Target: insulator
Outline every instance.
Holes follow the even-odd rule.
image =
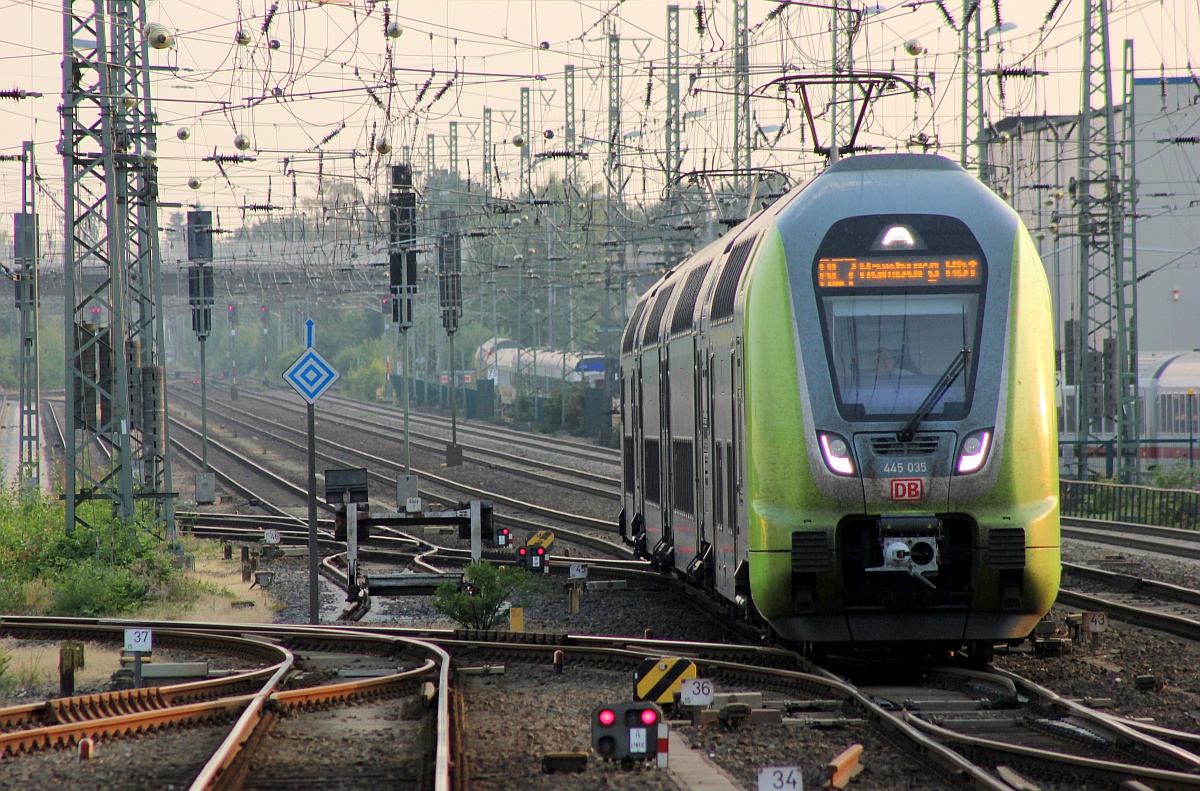
[[[955,20],[947,8],[943,0],[936,0],[936,4],[948,24],[952,28],[956,28]]]
[[[695,8],[696,28],[697,34],[702,37],[705,33],[706,29],[705,10],[702,0],[698,0]]]
[[[174,42],[173,36],[169,28],[159,23],[150,23],[143,29],[143,34],[147,42],[152,48],[160,50],[170,48]]]
[[[238,164],[250,161],[254,161],[252,158],[241,155],[216,154],[211,157],[206,157],[204,161],[211,161],[220,164]]]
[[[321,146],[329,142],[340,133],[344,127],[344,123],[326,135],[317,145]]]
[[[653,80],[653,65],[651,65],[649,70],[646,88],[645,101],[645,107],[649,108],[652,102]]]
[[[1045,22],[1048,23],[1052,20],[1057,11],[1063,3],[1063,0],[1055,0],[1045,17]]]
[[[278,9],[278,3],[273,1],[268,10],[262,25],[261,30],[263,34],[267,33]]]
[[[1002,27],[1002,19],[1000,11],[1000,0],[992,0],[993,11],[994,15],[994,26],[998,29]]]
[[[248,204],[243,207],[244,210],[253,211],[273,211],[276,207],[269,204],[262,203],[264,204],[254,203],[256,204]]]
[[[27,92],[22,89],[14,89],[10,90],[0,90],[0,99],[8,99],[19,100],[27,98]]]
[[[439,101],[455,82],[457,74],[452,75],[445,85],[436,93],[431,103]]]
[[[380,109],[386,109],[386,106],[380,98],[373,89],[369,86],[364,86],[369,96]]]
[[[414,101],[414,104],[420,104],[422,101],[432,82],[435,73],[432,71],[430,77],[426,80],[424,84],[420,89]]]

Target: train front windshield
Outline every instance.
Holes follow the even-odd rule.
[[[966,367],[928,414],[932,419],[959,419],[967,414],[973,393],[986,267],[980,246],[965,225],[953,218],[927,215],[891,215],[850,218],[836,223],[823,240],[813,265],[814,282],[821,310],[822,330],[839,410],[847,421],[906,419],[918,409],[934,387],[968,349]]]

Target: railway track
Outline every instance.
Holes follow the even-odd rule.
[[[1200,736],[1123,722],[1118,718],[1082,710],[1018,678],[1007,678],[1017,694],[1001,695],[993,691],[972,705],[977,706],[987,700],[995,710],[984,716],[965,708],[954,716],[929,711],[940,698],[929,692],[890,697],[871,687],[856,691],[895,716],[898,722],[878,726],[893,739],[898,738],[893,728],[905,725],[905,738],[925,737],[956,758],[942,757],[931,762],[936,774],[967,778],[967,788],[1013,788],[997,778],[998,767],[1017,768],[1029,773],[1075,777],[1109,787],[1136,778],[1154,788],[1197,788],[1193,753]],[[481,635],[425,630],[418,639],[429,639],[464,661],[544,663],[553,650],[565,650],[573,662],[618,665],[612,654],[590,660],[592,647],[600,647],[611,638],[577,638],[533,636],[534,645],[479,646]],[[750,669],[756,662],[744,662],[756,646],[724,647],[717,649],[623,639],[619,645],[639,657],[669,651],[674,655],[694,652],[702,671],[734,687],[748,684],[797,695],[808,682]],[[439,550],[427,558],[441,567],[459,561],[453,551]],[[786,666],[799,660],[774,654],[775,671],[798,672]],[[383,635],[415,637],[416,633],[371,627]],[[977,682],[996,690],[1006,683],[992,678]],[[908,747],[920,753],[934,748],[914,740]],[[1169,534],[1167,546],[1174,542],[1186,545],[1186,537]],[[877,715],[856,708],[866,721]],[[408,541],[408,557],[414,557],[415,543]],[[995,704],[1007,698],[1010,709]],[[1081,603],[1086,609],[1107,609]],[[824,675],[813,668],[809,675]],[[283,526],[283,518],[270,520]],[[489,634],[482,643],[495,641]],[[925,705],[913,705],[914,698]]]
[[[777,707],[807,711],[831,707],[877,732],[924,765],[933,778],[954,778],[954,787],[1012,791],[997,767],[1019,767],[1022,772],[1069,774],[1109,788],[1134,778],[1157,789],[1200,787],[1200,758],[1187,749],[1119,719],[1062,698],[1019,677],[998,671],[975,672],[952,668],[929,670],[930,683],[917,687],[855,685],[807,664],[790,652],[764,647],[574,636],[519,635],[448,630],[346,627],[314,629],[272,625],[247,626],[200,624],[170,624],[197,633],[221,634],[235,631],[252,636],[265,644],[284,642],[294,654],[311,649],[368,651],[382,643],[414,645],[433,644],[460,663],[544,665],[560,650],[572,668],[594,667],[628,673],[649,655],[691,658],[702,675],[732,689],[752,688],[766,691]],[[372,694],[360,682],[258,693],[273,709],[327,704],[330,698]],[[58,628],[75,634],[84,629],[120,630],[131,622],[4,619],[0,623],[6,630]],[[211,769],[197,777],[191,788],[218,787],[216,779],[237,777],[238,767],[223,749],[208,764],[232,768]],[[433,667],[428,663],[407,672],[370,680],[374,688],[430,677]],[[225,744],[237,741],[255,749],[251,716],[241,715]],[[265,715],[258,716],[261,727],[278,726]],[[427,686],[407,693],[430,697]],[[246,695],[227,705],[242,706]],[[167,625],[138,623],[156,629]]]
[[[464,438],[476,441],[478,450],[483,451],[485,445],[500,443],[525,447],[549,454],[619,466],[621,454],[616,449],[604,448],[589,441],[560,436],[544,437],[531,432],[512,429],[499,424],[476,421],[459,420],[458,427],[461,445]],[[398,407],[388,407],[338,396],[332,395],[327,397],[330,404],[340,409],[376,415],[382,419],[394,421],[394,425],[399,425],[402,415]],[[410,422],[437,432],[434,436],[443,442],[448,440],[450,432],[450,418],[414,408],[410,413]]]
[[[222,651],[257,660],[263,667],[217,679],[116,693],[80,696],[0,709],[0,754],[12,757],[25,751],[74,745],[84,740],[120,738],[163,729],[232,722],[230,730],[189,783],[192,790],[240,788],[256,759],[256,751],[283,717],[322,707],[390,698],[410,698],[410,707],[429,720],[432,750],[424,751],[421,739],[412,739],[413,776],[428,776],[428,788],[449,789],[449,656],[435,646],[412,638],[306,627],[289,627],[249,636],[246,629],[223,629],[197,623],[184,630],[174,623],[110,622],[88,619],[44,619],[0,617],[0,635],[21,639],[78,639],[115,644],[129,627],[152,628],[158,645],[187,646],[193,650]],[[387,657],[390,664],[404,667],[349,681],[300,685],[295,683],[313,651],[344,652]]]
[[[423,485],[434,484],[438,489],[423,488],[421,494],[428,499],[438,501],[472,498],[491,500],[498,508],[494,519],[500,524],[531,532],[551,527],[560,539],[619,557],[632,557],[630,552],[625,546],[606,539],[617,531],[611,521],[542,506],[497,492],[470,485],[427,471],[418,471]],[[339,442],[322,439],[318,444],[318,458],[332,466],[351,467],[367,463],[369,479],[390,489],[395,483],[394,476],[404,471],[400,463]],[[259,440],[266,438],[298,453],[307,453],[307,441],[301,430],[281,424],[262,420],[251,421],[225,414],[223,420],[252,431]],[[228,443],[215,439],[210,435],[209,444],[245,464],[282,482],[284,477],[266,470],[263,463],[238,451]],[[293,494],[306,500],[308,493],[297,484],[291,483],[286,486]],[[196,431],[172,417],[173,424],[192,434]]]
[[[518,454],[477,445],[466,444],[460,441],[464,462],[520,476],[524,478],[604,498],[616,498],[619,494],[617,478],[551,462],[543,461]],[[403,429],[392,415],[386,427],[381,429],[378,413],[375,419],[367,419],[358,414],[350,415],[344,407],[336,410],[322,409],[320,422],[322,429],[333,427],[347,430],[346,436],[366,437],[394,444]],[[225,402],[217,401],[215,409],[211,401],[209,411],[226,422],[258,431],[265,425],[274,433],[286,432],[294,427],[257,417],[252,424],[233,413]],[[410,444],[415,449],[438,455],[444,453],[446,440],[438,436],[410,431]],[[239,399],[255,401],[294,415],[299,420],[304,414],[279,399],[247,392]],[[176,390],[174,398],[198,409],[200,404],[186,390]],[[520,447],[540,447],[541,443],[531,445],[527,437]],[[559,448],[555,455],[577,458]],[[514,437],[513,445],[520,441]]]

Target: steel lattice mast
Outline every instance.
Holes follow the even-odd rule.
[[[1085,0],[1081,108],[1078,138],[1078,176],[1071,192],[1077,216],[1080,251],[1079,327],[1075,335],[1079,403],[1077,428],[1079,474],[1084,473],[1088,443],[1103,441],[1105,418],[1114,421],[1118,477],[1123,481],[1135,481],[1139,474],[1139,416],[1137,406],[1136,258],[1132,243],[1133,211],[1132,139],[1120,143],[1113,96],[1107,2],[1103,0]],[[1132,45],[1126,44],[1125,115],[1124,134],[1132,135]]]
[[[977,167],[977,174],[981,181],[989,183],[988,153],[989,148],[984,136],[986,128],[984,80],[982,64],[983,40],[980,9],[977,0],[964,0],[963,19],[961,24],[960,65],[962,72],[961,101],[961,140],[960,165],[966,169],[973,162]],[[976,147],[976,156],[973,161],[969,153],[973,136]]]
[[[39,243],[39,225],[36,210],[36,167],[33,142],[25,141],[21,158],[23,167],[21,212],[14,217],[14,262],[16,273],[17,306],[20,313],[20,455],[18,475],[21,489],[39,489],[41,481],[40,460],[40,371],[38,337],[39,292],[38,285]]]
[[[748,0],[734,0],[734,78],[735,82],[734,147],[735,190],[745,193],[749,192],[751,179],[750,174],[752,148],[749,95],[750,91],[749,61]]]
[[[113,514],[127,522],[136,518],[152,529],[162,529],[169,541],[175,539],[162,360],[164,352],[159,269],[154,118],[151,107],[147,44],[141,32],[145,26],[145,5],[127,0],[64,0],[63,125],[61,142],[66,196],[64,262],[66,372],[65,383],[69,425],[66,454],[67,529],[88,523],[102,511],[79,507],[88,500],[110,500]]]
[[[665,167],[669,196],[673,196],[678,186],[678,178],[681,164],[680,91],[680,22],[678,5],[667,5],[667,106],[665,130]]]

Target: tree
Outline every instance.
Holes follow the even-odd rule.
[[[435,593],[433,605],[436,610],[450,618],[464,628],[490,630],[500,621],[504,606],[512,598],[522,593],[529,593],[542,587],[541,582],[520,568],[512,567],[496,567],[486,561],[478,561],[467,566],[464,573],[464,585],[448,582],[440,586]]]

